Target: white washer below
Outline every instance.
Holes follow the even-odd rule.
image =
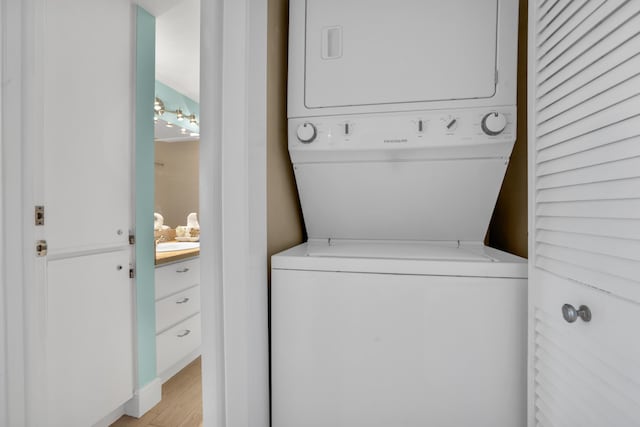
[[[271,312],[272,426],[279,427],[524,427],[526,423],[527,260],[479,244],[338,242],[325,240],[302,244],[272,257]]]

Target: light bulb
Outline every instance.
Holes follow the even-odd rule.
[[[180,110],[182,109],[178,109],[176,112],[176,117],[178,121],[179,121],[183,120],[184,116],[182,111]]]
[[[156,97],[154,103],[154,110],[159,112],[164,110],[164,106],[163,101]]]

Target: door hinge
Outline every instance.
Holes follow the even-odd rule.
[[[47,252],[48,248],[46,240],[40,240],[36,242],[36,253],[37,257],[43,257],[47,255]]]
[[[35,225],[38,226],[43,226],[45,222],[45,219],[44,206],[40,205],[36,206],[35,207]]]
[[[134,268],[130,268],[129,271],[129,276],[131,279],[135,278],[135,270]]]
[[[131,245],[135,245],[135,235],[132,233],[130,233],[129,236],[129,244]]]

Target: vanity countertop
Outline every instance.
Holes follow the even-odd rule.
[[[198,256],[200,252],[198,247],[194,249],[180,250],[176,251],[160,252],[156,252],[155,259],[155,265],[158,266],[165,264]]]

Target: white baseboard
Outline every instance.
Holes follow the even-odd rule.
[[[162,382],[160,378],[156,378],[141,389],[134,392],[134,397],[125,404],[124,409],[126,415],[137,418],[141,417],[161,401],[162,387]]]
[[[106,416],[101,420],[91,427],[108,427],[124,415],[125,415],[125,405],[122,405],[112,412]]]
[[[199,346],[196,350],[186,356],[163,372],[159,374],[159,378],[160,378],[163,384],[197,358],[201,355],[201,350]]]

